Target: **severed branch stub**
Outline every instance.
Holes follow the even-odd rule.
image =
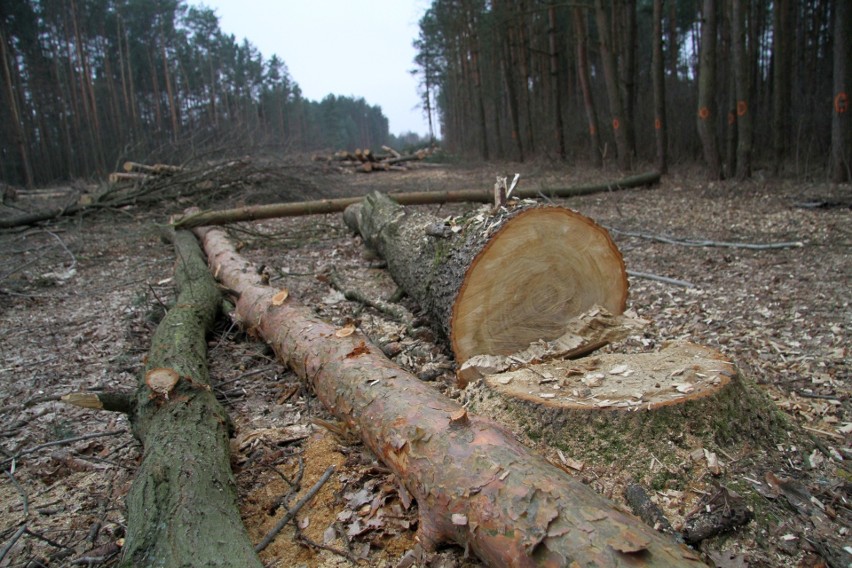
[[[173,369],[169,368],[155,368],[146,372],[145,377],[145,383],[155,395],[160,396],[167,400],[169,399],[169,395],[180,379],[180,375]]]

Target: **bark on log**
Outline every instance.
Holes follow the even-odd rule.
[[[154,369],[171,369],[179,375],[177,383],[161,390],[151,390],[143,376],[136,394],[136,412],[131,416],[134,433],[144,446],[143,460],[127,498],[128,528],[121,566],[228,566],[237,568],[261,566],[243,525],[236,504],[236,492],[229,459],[228,417],[210,389],[206,361],[206,332],[212,328],[221,300],[220,292],[208,270],[197,241],[188,231],[175,234],[176,261],[175,280],[179,293],[176,304],[167,314],[155,332],[146,365],[146,376],[150,382]]]
[[[280,358],[311,386],[324,405],[341,420],[358,430],[363,441],[398,477],[419,504],[418,537],[427,550],[447,541],[459,543],[490,566],[698,566],[698,557],[693,552],[615,508],[609,501],[519,444],[511,433],[489,420],[469,414],[459,404],[443,396],[384,357],[361,333],[337,334],[335,328],[319,320],[310,309],[297,305],[291,297],[274,305],[276,290],[263,286],[255,270],[234,249],[223,231],[210,228],[195,229],[202,238],[212,269],[225,286],[239,293],[237,317],[270,343]]]
[[[396,282],[426,310],[451,342],[458,364],[475,355],[510,355],[541,339],[551,340],[561,336],[572,319],[598,304],[616,316],[624,311],[627,294],[627,278],[621,254],[606,231],[584,216],[560,207],[518,207],[498,210],[493,216],[475,212],[449,227],[441,219],[410,208],[404,208],[383,194],[375,192],[343,213],[348,226],[362,235],[366,244],[377,251],[388,263],[388,269]]]
[[[344,211],[348,206],[361,201],[359,197],[263,205],[216,211],[207,211],[186,215],[174,221],[174,227],[185,229],[208,225],[220,225],[245,221],[251,221],[282,217],[334,213]],[[513,196],[520,199],[541,197],[556,198],[565,198],[615,190],[653,185],[659,182],[661,176],[657,171],[642,174],[604,183],[573,186],[562,188],[528,188],[518,187],[513,192]],[[493,199],[492,189],[437,191],[394,193],[388,195],[402,205],[419,205],[467,202],[480,203],[491,203]],[[0,229],[4,226],[0,218]]]

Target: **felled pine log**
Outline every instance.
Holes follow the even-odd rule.
[[[210,390],[206,360],[206,334],[212,327],[221,302],[221,295],[207,267],[197,242],[191,233],[180,231],[175,234],[177,300],[156,330],[136,395],[134,412],[130,415],[134,433],[144,447],[142,461],[127,498],[127,531],[121,566],[213,566],[246,567],[261,566],[239,515],[235,484],[230,467],[228,430],[229,418]]]
[[[346,207],[361,201],[360,197],[344,198],[251,206],[217,211],[205,211],[184,215],[174,221],[174,228],[190,228],[207,225],[217,225],[282,217],[332,213],[344,211]],[[518,198],[534,198],[544,196],[550,198],[565,198],[620,189],[650,186],[659,182],[661,173],[653,171],[606,182],[554,188],[516,188],[512,195]],[[388,195],[402,205],[419,205],[467,202],[476,203],[493,203],[493,193],[492,189],[464,189],[459,190],[392,193]],[[4,227],[3,219],[0,219],[0,228]]]
[[[224,285],[239,295],[236,310],[240,321],[271,344],[276,353],[309,385],[330,412],[359,432],[362,441],[399,477],[403,499],[410,493],[417,501],[419,510],[418,539],[428,550],[448,541],[460,544],[491,566],[700,566],[697,555],[617,508],[602,496],[523,447],[511,433],[487,419],[467,413],[464,408],[391,362],[362,333],[339,330],[319,320],[311,309],[298,305],[292,297],[263,285],[257,271],[237,253],[222,230],[201,227],[195,231],[202,238],[211,268]]]
[[[149,165],[128,161],[123,164],[123,170],[126,172],[140,172],[155,175],[169,175],[182,172],[183,168],[179,166],[157,163],[159,164]]]
[[[130,184],[147,180],[151,177],[149,174],[137,172],[114,172],[109,174],[108,179],[110,184],[119,184],[123,183]]]
[[[586,217],[566,208],[520,204],[494,212],[478,211],[457,219],[444,220],[411,208],[404,208],[384,194],[373,192],[344,212],[344,219],[349,227],[361,234],[365,243],[383,257],[394,280],[430,314],[450,341],[459,364],[476,355],[508,355],[525,348],[534,341],[554,339],[562,335],[571,320],[597,304],[616,315],[624,311],[627,294],[627,279],[622,256],[606,231]]]

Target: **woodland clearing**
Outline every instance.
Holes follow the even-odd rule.
[[[631,273],[628,307],[650,322],[643,332],[606,349],[632,353],[683,338],[722,351],[804,434],[777,446],[771,460],[758,451],[692,447],[675,432],[667,443],[686,456],[705,449],[718,456],[727,490],[746,494],[755,519],[735,531],[703,541],[697,548],[711,566],[847,566],[852,525],[850,364],[852,314],[849,304],[852,234],[849,186],[755,176],[747,182],[706,182],[698,171],[682,165],[653,188],[630,189],[557,200],[609,229]],[[206,208],[360,195],[373,191],[426,191],[491,188],[495,177],[520,172],[522,187],[561,187],[619,177],[615,173],[538,164],[427,165],[402,172],[346,175],[313,164],[282,166],[274,182],[245,185],[202,199],[195,195],[65,217],[41,225],[0,231],[0,439],[5,475],[0,487],[0,546],[14,543],[0,566],[116,565],[126,528],[124,500],[141,454],[125,415],[70,407],[57,399],[65,393],[88,390],[133,391],[154,329],[173,297],[174,249],[159,238],[169,216],[197,203]],[[462,549],[451,548],[432,554],[419,551],[415,539],[416,505],[405,507],[392,474],[332,419],[292,373],[276,362],[270,349],[223,317],[208,342],[211,385],[236,425],[232,458],[242,515],[253,543],[259,541],[283,514],[282,502],[293,505],[333,464],[337,469],[307,508],[260,555],[266,566],[346,566],[356,559],[368,566],[478,566]],[[332,268],[343,282],[374,297],[389,298],[397,289],[378,259],[369,255],[337,213],[235,224],[227,227],[242,253],[279,285],[334,326],[357,325],[401,366],[478,412],[500,414],[479,398],[477,389],[457,390],[451,353],[438,333],[408,334],[405,326],[374,309],[348,300],[328,282]],[[624,504],[624,488],[638,478],[675,527],[718,491],[708,459],[671,463],[650,452],[640,461],[620,462],[617,447],[593,456],[584,447],[555,448],[517,421],[509,426],[521,440],[607,497]],[[439,216],[450,216],[481,204],[418,206]],[[767,244],[800,241],[803,246],[764,250],[717,245],[728,243]],[[21,192],[16,207],[50,206],[39,192]],[[701,471],[699,483],[682,483],[681,470]],[[418,316],[418,307],[405,297],[400,302]],[[645,275],[663,276],[680,282],[660,282]],[[57,195],[69,194],[74,188],[52,188]]]

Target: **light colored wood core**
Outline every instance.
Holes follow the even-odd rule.
[[[715,350],[687,342],[669,344],[659,352],[634,354],[605,354],[574,360],[559,360],[485,377],[487,386],[504,395],[537,403],[543,406],[577,410],[599,411],[605,409],[629,411],[650,410],[718,394],[736,374],[733,365]]]
[[[627,278],[622,256],[606,231],[589,219],[571,210],[560,208],[537,208],[524,212],[505,224],[475,259],[468,270],[453,309],[452,342],[459,363],[474,355],[483,354],[509,355],[523,349],[538,339],[550,340],[562,335],[569,322],[596,304],[617,315],[624,311],[627,294]]]

